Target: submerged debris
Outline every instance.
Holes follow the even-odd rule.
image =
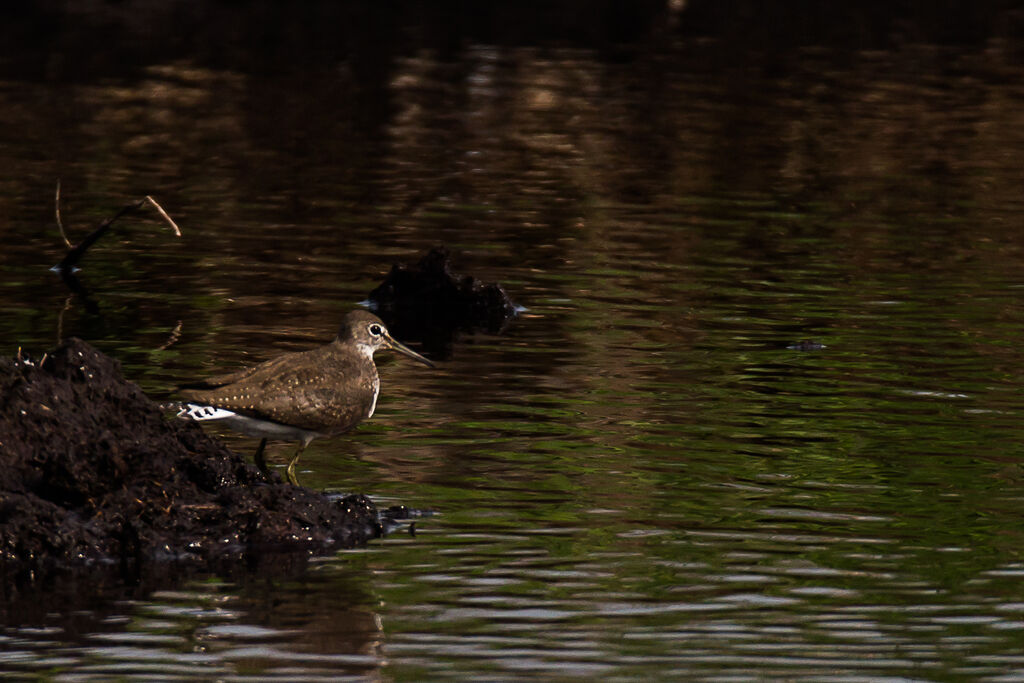
[[[799,340],[801,341],[794,342],[787,345],[785,349],[806,352],[810,352],[823,350],[827,348],[825,344],[812,340]]]
[[[87,311],[94,314],[99,312],[99,306],[91,297],[89,291],[82,283],[77,274],[78,264],[88,249],[106,233],[120,217],[138,211],[146,205],[151,205],[171,227],[177,237],[183,236],[179,227],[155,199],[148,195],[138,201],[124,206],[110,218],[102,223],[77,244],[73,246],[68,238],[61,218],[60,199],[60,184],[58,180],[55,198],[55,217],[62,238],[68,250],[62,260],[51,269],[59,274],[64,282],[72,292],[80,297]]]
[[[420,341],[428,351],[443,355],[457,330],[481,329],[492,334],[501,333],[518,314],[518,310],[501,285],[496,283],[485,283],[471,276],[459,276],[452,273],[449,250],[442,246],[433,247],[416,265],[395,264],[382,284],[370,293],[368,299],[372,308],[387,324],[397,338]]]
[[[272,550],[322,551],[359,544],[381,535],[385,528],[372,501],[360,494],[333,500],[322,494],[283,483],[275,472],[268,480],[242,457],[203,433],[199,426],[189,421],[169,419],[136,385],[123,380],[118,363],[80,340],[71,339],[36,362],[24,356],[0,360],[0,569],[79,566],[97,562],[137,563],[166,560],[205,563]]]

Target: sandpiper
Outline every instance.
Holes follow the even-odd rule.
[[[433,368],[432,362],[393,339],[380,318],[366,311],[354,310],[347,314],[335,339],[322,347],[303,352],[289,353],[252,367],[182,387],[181,395],[191,402],[182,405],[179,416],[201,421],[218,421],[243,434],[261,438],[254,460],[263,472],[268,472],[263,452],[268,439],[297,441],[301,444],[286,468],[287,478],[294,485],[298,485],[294,468],[302,452],[314,438],[342,434],[374,414],[381,382],[372,356],[379,349],[393,350]]]

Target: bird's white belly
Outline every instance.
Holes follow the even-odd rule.
[[[319,436],[317,432],[266,420],[257,419],[238,414],[225,409],[196,404],[185,404],[179,413],[178,417],[187,417],[200,422],[219,422],[232,429],[248,436],[289,441],[300,441],[307,442]]]

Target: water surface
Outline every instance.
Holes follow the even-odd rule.
[[[439,511],[415,530],[287,572],[239,570],[162,582],[163,587],[78,586],[73,608],[7,606],[0,636],[0,668],[57,678],[170,677],[430,680],[745,678],[1006,680],[1024,672],[1023,431],[1021,422],[1024,242],[1022,81],[1017,50],[997,35],[965,45],[932,40],[737,50],[731,35],[693,35],[684,30],[688,14],[673,4],[635,41],[552,40],[467,32],[454,46],[439,46],[429,16],[398,21],[406,41],[374,48],[348,37],[347,51],[250,62],[238,54],[147,53],[124,66],[57,61],[41,76],[11,58],[0,86],[0,156],[7,171],[0,187],[0,348],[43,351],[63,336],[78,335],[122,361],[127,376],[161,399],[179,382],[324,342],[396,261],[413,261],[437,242],[449,245],[458,271],[501,283],[527,311],[504,335],[461,334],[437,371],[383,357],[379,413],[347,437],[314,442],[302,459],[304,484]],[[152,193],[183,227],[178,241],[154,215],[128,219],[85,257],[81,274],[100,310],[90,314],[47,269],[63,255],[51,199],[61,178],[64,223],[75,240],[123,204]],[[825,345],[814,352],[786,348],[804,339]],[[251,450],[253,440],[222,434],[235,448]],[[282,445],[269,456],[283,465],[290,450]]]

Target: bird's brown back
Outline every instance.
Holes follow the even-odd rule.
[[[180,392],[186,399],[229,410],[247,416],[276,422],[326,434],[346,432],[367,417],[375,401],[378,385],[378,376],[372,359],[360,354],[356,348],[336,342],[305,352],[287,354],[250,368],[207,380],[210,389],[187,389]]]

